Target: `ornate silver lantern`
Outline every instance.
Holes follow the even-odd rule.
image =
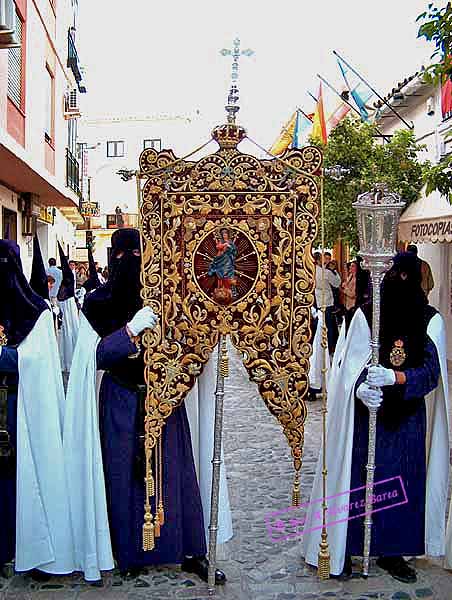
[[[371,365],[376,366],[379,362],[380,297],[380,286],[385,272],[390,268],[396,249],[397,230],[400,214],[405,204],[398,194],[389,192],[385,184],[376,184],[374,190],[361,194],[353,205],[357,212],[357,218],[360,249],[359,254],[363,259],[362,266],[370,272],[373,292],[372,297],[372,331],[371,348],[372,352]],[[375,466],[376,422],[377,414],[377,409],[369,409],[369,431],[368,454],[366,485],[366,514],[364,522],[364,551],[362,571],[363,575],[367,577],[369,570],[369,564],[372,522],[372,504]]]

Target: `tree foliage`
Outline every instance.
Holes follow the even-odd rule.
[[[426,72],[426,79],[431,82],[438,84],[442,82],[445,77],[449,77],[452,81],[452,3],[448,1],[445,6],[441,8],[436,7],[433,3],[429,4],[427,10],[422,13],[417,17],[417,21],[422,23],[418,31],[418,37],[424,37],[426,40],[434,43],[435,50],[431,57],[432,64],[427,67]]]
[[[445,157],[437,164],[430,167],[430,169],[425,172],[424,177],[426,185],[426,195],[436,190],[442,195],[447,196],[452,203],[452,155],[450,155]]]
[[[325,176],[324,191],[325,213],[325,242],[330,247],[339,239],[346,241],[353,247],[357,247],[356,211],[352,206],[360,193],[371,190],[376,183],[387,183],[389,189],[400,194],[408,205],[418,199],[423,183],[423,174],[424,166],[418,161],[417,154],[425,147],[416,143],[413,132],[405,130],[397,131],[389,142],[383,144],[381,139],[375,137],[375,127],[357,120],[346,118],[333,130],[324,149],[324,162],[325,168],[337,165],[350,169],[350,173],[339,181]]]

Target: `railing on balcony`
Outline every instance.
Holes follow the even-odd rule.
[[[79,164],[77,160],[68,148],[66,148],[66,185],[71,189],[78,195],[81,201],[80,180],[80,175]]]
[[[78,84],[82,79],[82,74],[80,70],[79,59],[74,40],[71,34],[70,29],[68,32],[68,52],[67,65],[72,71],[76,81]]]
[[[134,228],[138,227],[138,214],[128,213],[122,213],[122,211],[119,211],[114,214],[106,214],[107,222],[106,220],[107,229],[130,228]]]

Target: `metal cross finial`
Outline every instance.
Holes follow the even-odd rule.
[[[232,56],[232,64],[231,83],[226,109],[228,123],[235,124],[236,114],[240,108],[238,104],[239,98],[239,90],[237,86],[239,69],[239,60],[241,55],[246,56],[251,56],[255,52],[250,49],[240,50],[240,38],[235,38],[233,42],[233,50],[223,48],[220,52],[223,56]]]

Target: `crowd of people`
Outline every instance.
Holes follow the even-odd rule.
[[[150,524],[156,547],[150,551],[143,548],[145,494],[144,425],[146,393],[143,349],[139,341],[142,331],[156,327],[157,317],[148,306],[143,307],[140,277],[141,259],[139,231],[124,228],[113,233],[108,279],[103,281],[90,253],[90,270],[77,306],[75,296],[75,262],[68,260],[60,247],[60,269],[53,257],[45,269],[36,237],[32,277],[28,283],[22,269],[19,248],[14,242],[0,239],[0,382],[7,393],[0,397],[0,512],[5,529],[0,539],[0,569],[13,559],[16,572],[29,572],[37,581],[45,581],[53,575],[82,571],[87,581],[99,583],[104,572],[117,566],[124,577],[137,577],[145,565],[176,564],[207,581],[208,569],[207,552],[213,439],[215,365],[212,358],[183,406],[175,408],[168,418],[151,467],[157,479],[151,509],[153,517]],[[224,468],[220,482],[220,505],[218,539],[220,546],[232,536],[232,522]],[[216,569],[215,583],[225,583],[225,573]],[[63,371],[68,373],[67,389],[63,388]]]
[[[103,277],[89,252],[89,275],[80,294],[76,294],[76,263],[68,260],[60,246],[60,269],[52,257],[45,269],[36,238],[30,282],[24,275],[17,243],[0,239],[0,512],[4,531],[0,539],[0,567],[14,560],[16,572],[28,572],[40,582],[54,575],[82,571],[87,581],[99,583],[103,572],[118,566],[124,577],[136,577],[146,565],[177,564],[207,581],[208,569],[207,551],[211,490],[216,359],[212,356],[183,405],[172,409],[150,465],[144,460],[144,422],[146,391],[141,334],[158,326],[158,317],[142,302],[140,241],[138,230],[121,228],[112,235],[112,252],[107,277]],[[373,516],[371,554],[392,577],[407,583],[416,582],[416,572],[404,556],[446,555],[446,566],[452,569],[452,523],[446,532],[446,509],[449,474],[448,388],[444,324],[440,315],[427,301],[434,284],[430,269],[412,246],[395,257],[381,290],[380,365],[371,367],[372,290],[367,270],[363,269],[359,258],[348,263],[342,276],[330,253],[316,254],[313,354],[309,376],[312,400],[322,385],[320,362],[323,353],[328,371],[328,443],[326,449],[329,496],[355,493],[355,505],[363,505],[368,444],[369,409],[378,409],[375,469],[375,481],[400,480],[409,499]],[[332,576],[346,578],[352,575],[352,556],[363,555],[363,517],[346,519],[344,515],[329,528]],[[321,530],[313,525],[315,501],[322,496],[323,464],[319,459],[303,541],[303,555],[309,564],[317,566]],[[232,522],[224,463],[220,481],[218,541],[220,545],[232,537]],[[158,477],[145,522],[144,507],[150,494],[146,475],[149,465]],[[328,352],[323,352],[321,341],[324,305]],[[154,550],[143,546],[143,530],[155,540]],[[214,582],[224,584],[227,576],[217,569]],[[66,390],[61,374],[68,373]]]

